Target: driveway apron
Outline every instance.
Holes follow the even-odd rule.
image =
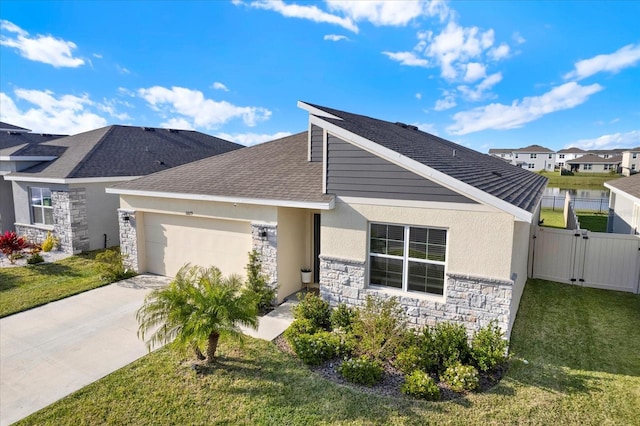
[[[151,289],[169,283],[169,277],[143,275],[90,291],[34,309],[0,319],[0,425],[4,426],[21,419],[42,408],[147,354],[146,346],[137,336],[136,312]]]

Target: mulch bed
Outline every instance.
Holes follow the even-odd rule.
[[[384,364],[385,373],[382,382],[370,387],[356,384],[346,381],[339,373],[339,368],[342,362],[340,359],[333,359],[319,366],[307,366],[310,370],[331,381],[373,395],[398,398],[413,398],[401,393],[400,389],[404,381],[404,374],[389,364]],[[479,388],[477,392],[485,392],[496,385],[507,371],[508,365],[505,364],[488,373],[479,373]],[[441,396],[440,400],[443,401],[459,399],[465,396],[467,392],[461,393],[452,391],[447,384],[441,382],[434,377],[439,388]],[[296,354],[281,334],[273,342],[280,350],[293,356]]]

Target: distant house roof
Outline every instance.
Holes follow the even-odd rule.
[[[510,154],[515,150],[513,149],[499,149],[491,148],[493,149],[489,149],[489,154]]]
[[[609,181],[604,183],[605,186],[625,193],[640,200],[640,172],[639,174],[635,174],[628,177],[625,177]]]
[[[31,130],[21,127],[4,122],[0,122],[0,131],[22,132],[30,132]]]
[[[626,152],[640,152],[640,147],[635,147],[637,148],[633,148],[623,151]]]
[[[134,194],[142,192],[152,192],[160,194],[186,194],[238,199],[303,203],[316,203],[331,204],[335,196],[323,194],[322,185],[322,162],[308,162],[308,139],[306,131],[302,133],[205,159],[114,186],[113,192],[124,194]]]
[[[609,149],[605,150],[588,150],[587,153],[591,154],[600,155],[604,155],[608,154],[609,155],[613,155],[620,154],[626,150],[624,149]]]
[[[547,182],[547,178],[540,175],[510,164],[494,156],[483,154],[471,149],[419,130],[415,127],[390,122],[307,103],[301,103],[302,106],[306,105],[317,111],[315,115],[325,121],[400,154],[517,207],[531,213],[537,206]],[[313,109],[309,114],[314,114]]]
[[[0,131],[0,156],[42,156],[57,155],[54,151],[59,152],[61,151],[41,144],[52,140],[61,138],[67,135],[61,135],[41,134],[24,132],[6,131]]]
[[[559,154],[570,154],[585,153],[586,151],[576,147],[569,147],[571,148],[566,148],[556,152]]]
[[[554,151],[542,146],[538,145],[531,145],[527,147],[514,150],[514,152],[525,153],[554,153]]]
[[[27,177],[66,179],[71,178],[88,178],[140,176],[156,172],[211,156],[242,148],[241,145],[195,131],[161,129],[116,125],[102,128],[33,145],[28,145],[20,149],[20,155],[44,155],[47,150],[58,158],[54,161],[42,163],[18,173],[11,173],[12,178]]]
[[[608,158],[603,158],[593,154],[587,154],[587,155],[571,160],[567,161],[567,164],[596,164],[594,163],[603,164],[619,164],[622,160],[622,156],[616,156]]]

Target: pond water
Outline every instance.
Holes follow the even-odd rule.
[[[563,209],[565,197],[568,191],[574,201],[574,206],[576,210],[586,210],[602,212],[608,211],[609,197],[609,190],[605,188],[601,189],[567,189],[552,187],[547,187],[543,193],[542,208]]]
[[[568,191],[572,198],[588,198],[592,199],[609,198],[609,190],[605,188],[599,189],[568,189],[552,187],[547,187],[544,192],[542,196],[548,197],[552,196],[557,197],[564,197]]]

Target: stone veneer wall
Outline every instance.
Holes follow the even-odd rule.
[[[140,272],[139,270],[137,244],[137,232],[135,214],[136,212],[132,210],[118,209],[119,234],[120,242],[120,248],[123,259],[123,264],[128,268],[136,272]],[[129,220],[125,220],[125,216],[129,218]]]
[[[448,274],[446,289],[446,304],[420,297],[415,297],[410,293],[404,293],[397,298],[405,310],[410,325],[417,326],[434,325],[439,322],[446,321],[461,323],[466,327],[469,334],[495,320],[508,337],[509,320],[513,281]],[[320,295],[333,306],[342,303],[352,306],[359,306],[364,304],[367,294],[387,299],[395,295],[390,292],[374,288],[368,288],[365,284],[365,263],[322,256],[320,264]]]
[[[40,228],[39,225],[15,225],[15,231],[18,236],[25,236],[28,242],[41,244],[45,239],[49,230]],[[51,230],[52,234],[55,234],[54,230]]]
[[[55,234],[60,241],[60,249],[67,253],[79,253],[83,251],[89,250],[89,236],[87,212],[86,197],[86,192],[84,188],[79,188],[63,191],[52,191],[51,195],[52,197],[53,215]]]
[[[268,224],[258,223],[251,223],[252,243],[252,248],[257,251],[260,256],[263,271],[269,278],[269,284],[272,286],[276,286],[278,281],[277,268],[277,226]],[[266,231],[266,237],[262,236],[263,231]]]

